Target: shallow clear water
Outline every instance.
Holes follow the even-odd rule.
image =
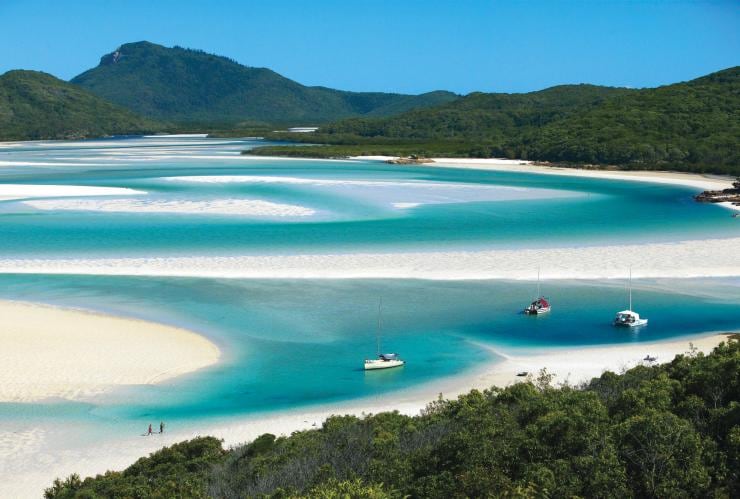
[[[634,292],[639,311],[651,320],[649,327],[634,332],[611,327],[612,314],[626,305],[625,283],[547,282],[544,292],[553,298],[553,312],[548,316],[530,317],[517,313],[534,293],[532,283],[499,281],[483,282],[436,282],[413,280],[263,280],[71,276],[4,275],[0,277],[0,297],[86,308],[182,325],[206,335],[222,347],[226,356],[221,364],[164,384],[117,391],[81,405],[78,416],[93,417],[99,421],[138,421],[152,415],[172,422],[266,411],[379,394],[463,372],[495,357],[478,343],[490,344],[509,352],[525,348],[538,350],[558,346],[650,341],[694,333],[740,328],[740,287],[736,279],[689,281],[675,280],[643,282]],[[384,297],[383,348],[401,352],[409,364],[395,371],[366,373],[361,370],[363,357],[374,355],[377,299]],[[45,417],[38,404],[0,404],[0,410],[27,417]]]
[[[469,370],[496,357],[478,343],[488,343],[507,350],[654,340],[708,331],[736,329],[740,326],[740,288],[736,279],[647,281],[635,283],[636,308],[650,320],[650,326],[635,333],[611,327],[612,314],[626,305],[624,282],[545,282],[544,293],[552,297],[554,309],[550,316],[534,318],[517,314],[535,292],[532,282],[447,282],[408,280],[254,280],[96,276],[0,275],[0,298],[74,306],[179,325],[203,333],[223,348],[226,357],[219,365],[161,385],[121,389],[83,403],[0,404],[0,418],[79,421],[86,425],[136,425],[151,417],[184,423],[387,393]],[[44,211],[19,201],[0,201],[0,258],[54,258],[116,256],[227,255],[420,249],[431,250],[663,241],[740,236],[740,225],[721,207],[693,203],[691,189],[643,183],[422,167],[405,167],[368,162],[296,161],[240,158],[237,153],[255,141],[158,138],[26,144],[0,148],[0,183],[128,187],[149,193],[141,197],[147,210],[153,200],[171,203],[198,202],[200,208],[217,199],[253,199],[313,209],[314,216],[215,215],[194,211],[173,214],[101,211],[108,197],[93,197],[93,209]],[[403,369],[368,374],[361,370],[363,357],[374,355],[376,309],[379,296],[384,297],[384,348],[401,352],[409,362]],[[187,182],[184,176],[238,176],[239,182]]]
[[[85,211],[43,211],[18,201],[0,201],[0,257],[41,257],[272,254],[280,253],[426,249],[456,249],[661,241],[707,237],[728,237],[740,235],[740,226],[722,207],[697,204],[690,198],[696,191],[676,186],[540,175],[394,165],[357,161],[335,162],[239,158],[238,151],[253,146],[254,142],[197,139],[130,139],[99,142],[40,145],[0,149],[0,182],[128,187],[148,192],[142,202],[207,202],[220,199],[253,199],[314,209],[317,214],[307,217],[221,216],[199,213],[161,213]],[[173,181],[169,178],[191,176],[272,177],[262,182],[204,183]],[[312,185],[309,180],[343,181],[349,185]],[[520,200],[496,201],[515,192]],[[396,203],[420,204],[412,208],[395,208]],[[367,180],[384,182],[383,186],[361,185]],[[284,177],[305,183],[279,182]],[[466,186],[467,192],[454,189],[460,185]],[[104,204],[104,198],[87,198]]]

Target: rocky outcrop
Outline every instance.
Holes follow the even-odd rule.
[[[736,206],[740,206],[740,176],[733,184],[733,187],[721,190],[711,191],[705,191],[695,196],[694,199],[699,202],[708,202],[712,203],[727,202],[731,203]]]
[[[429,158],[413,155],[406,157],[399,157],[394,159],[390,159],[385,162],[393,164],[420,164],[434,162]]]

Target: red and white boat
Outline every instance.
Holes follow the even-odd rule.
[[[524,309],[524,313],[532,315],[542,314],[550,312],[551,308],[549,301],[544,297],[540,297],[535,300],[528,306]]]
[[[537,298],[528,305],[523,311],[525,314],[532,315],[537,315],[547,313],[551,311],[551,306],[549,300],[542,296],[540,292],[540,272],[538,267],[537,288]]]

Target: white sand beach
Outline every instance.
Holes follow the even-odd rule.
[[[144,321],[110,316],[84,311],[19,302],[0,301],[0,402],[30,402],[52,397],[76,400],[100,393],[116,385],[154,384],[216,363],[220,355],[219,349],[206,338],[186,330]]]
[[[147,192],[128,188],[86,186],[64,185],[6,184],[0,184],[0,200],[11,200],[41,197],[67,197],[100,196],[141,195]]]
[[[436,280],[493,279],[533,279],[533,268],[542,267],[541,279],[600,279],[623,278],[631,265],[634,278],[732,277],[740,275],[740,238],[728,238],[659,243],[592,246],[568,246],[543,248],[466,251],[283,255],[268,256],[113,258],[89,259],[0,259],[0,273],[25,273],[199,277],[240,278],[412,278]]]
[[[644,362],[645,355],[657,357],[656,363],[670,362],[675,355],[689,352],[692,345],[699,351],[707,353],[726,338],[726,334],[710,334],[658,342],[547,349],[509,355],[494,347],[488,347],[504,360],[491,362],[474,372],[433,382],[408,390],[342,403],[239,418],[193,429],[168,428],[167,434],[146,438],[134,434],[73,448],[57,448],[55,430],[48,428],[26,428],[13,431],[0,431],[0,468],[15,479],[0,483],[0,497],[38,497],[44,487],[49,486],[55,477],[65,477],[74,472],[89,476],[111,469],[122,470],[139,458],[164,446],[201,435],[210,435],[224,439],[225,446],[237,445],[269,432],[277,435],[289,435],[295,431],[320,427],[324,419],[333,414],[347,414],[362,415],[395,410],[408,415],[415,415],[440,394],[448,400],[475,388],[484,389],[493,385],[504,387],[527,379],[516,375],[522,370],[536,375],[542,367],[555,376],[553,385],[567,382],[572,385],[587,381],[607,370],[618,372]]]
[[[595,169],[569,168],[537,164],[531,161],[494,158],[431,158],[430,162],[423,163],[423,166],[439,166],[449,168],[458,168],[527,173],[621,180],[637,181],[688,186],[703,190],[713,190],[731,187],[734,179],[729,176],[711,175],[665,171],[634,171]],[[395,159],[394,157],[378,156],[360,156],[353,159],[382,160]]]
[[[448,168],[455,168],[554,175],[636,181],[687,186],[705,190],[725,189],[732,186],[733,177],[728,176],[667,171],[659,171],[637,170],[633,171],[600,169],[572,168],[540,164],[533,161],[517,159],[491,158],[430,158],[419,166],[438,166]],[[395,156],[386,156],[371,155],[367,156],[355,156],[348,158],[352,160],[385,161],[399,159]]]
[[[198,201],[182,199],[152,200],[127,199],[48,199],[24,201],[23,204],[40,210],[51,211],[61,210],[68,211],[91,211],[129,213],[151,213],[217,215],[258,217],[306,217],[316,214],[315,209],[296,205],[277,203],[255,199],[217,199]]]

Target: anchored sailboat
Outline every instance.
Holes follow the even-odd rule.
[[[551,311],[551,306],[549,302],[546,298],[541,295],[540,290],[540,269],[538,266],[537,279],[537,292],[535,300],[530,303],[523,311],[525,314],[534,315],[544,314]]]
[[[629,279],[629,309],[621,311],[617,313],[613,323],[615,326],[628,327],[634,327],[647,325],[649,319],[641,318],[639,313],[632,311],[632,287],[631,283],[632,279],[631,268],[630,266]]]
[[[377,326],[376,335],[376,351],[377,359],[366,359],[364,363],[364,369],[369,370],[384,369],[403,366],[406,363],[395,353],[381,353],[382,312],[382,297],[379,301]]]

